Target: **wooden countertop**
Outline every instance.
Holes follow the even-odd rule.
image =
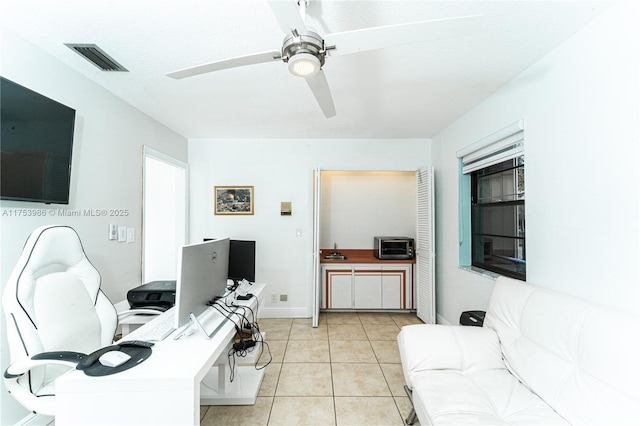
[[[363,264],[370,263],[387,264],[385,263],[394,264],[415,264],[415,258],[411,259],[394,259],[382,260],[375,257],[373,249],[350,249],[336,250],[348,259],[344,260],[332,260],[324,259],[324,255],[328,255],[334,251],[333,249],[320,249],[320,263],[325,264]]]

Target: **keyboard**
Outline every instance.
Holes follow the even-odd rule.
[[[146,325],[136,335],[136,340],[157,341],[162,341],[175,330],[175,314],[173,310],[169,312],[161,315],[161,317]]]

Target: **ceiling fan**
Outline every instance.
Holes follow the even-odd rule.
[[[180,79],[220,70],[280,60],[288,64],[289,71],[294,75],[305,79],[323,112],[327,118],[335,116],[336,112],[327,80],[322,69],[327,55],[332,57],[383,48],[471,34],[479,30],[482,20],[481,16],[471,16],[415,22],[411,23],[385,26],[328,34],[323,37],[305,24],[306,12],[309,0],[269,1],[270,7],[286,36],[280,49],[241,56],[213,62],[172,72],[166,75],[172,78]]]

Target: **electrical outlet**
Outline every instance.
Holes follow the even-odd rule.
[[[277,294],[271,294],[271,303],[277,303]]]

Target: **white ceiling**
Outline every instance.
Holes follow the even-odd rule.
[[[279,61],[226,70],[176,81],[165,76],[168,72],[231,57],[279,49],[284,35],[266,0],[1,0],[3,24],[114,94],[185,137],[250,138],[430,138],[590,22],[612,3],[600,1],[310,1],[306,23],[324,34],[377,26],[470,15],[483,15],[482,30],[471,36],[402,46],[338,57],[328,57],[323,68],[333,95],[337,116],[326,120],[304,80],[289,75],[286,64]],[[62,43],[95,43],[131,72],[125,73],[102,72]]]

